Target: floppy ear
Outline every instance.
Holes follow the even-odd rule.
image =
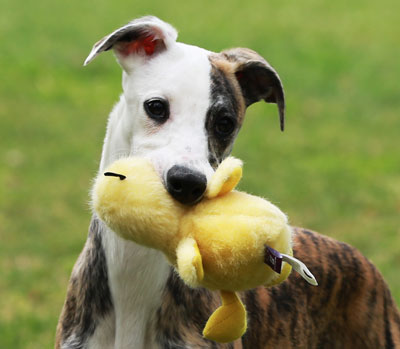
[[[267,61],[254,51],[244,48],[235,48],[221,52],[222,56],[234,65],[234,71],[245,101],[246,107],[262,99],[269,103],[273,103],[277,104],[279,113],[281,130],[284,131],[285,102],[283,86],[278,74]]]
[[[126,25],[116,30],[99,41],[95,43],[89,55],[84,62],[85,66],[91,62],[97,55],[104,51],[114,49],[118,60],[124,69],[126,70],[125,62],[128,57],[132,55],[138,55],[144,57],[150,57],[163,51],[176,42],[177,35],[177,31],[169,24],[162,21],[156,17],[152,16],[147,16],[132,21]]]

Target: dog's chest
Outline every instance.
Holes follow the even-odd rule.
[[[171,269],[162,254],[155,250],[146,248],[120,238],[114,233],[108,230],[104,235],[104,248],[106,256],[110,287],[114,308],[115,348],[157,348],[155,323],[158,309],[161,307],[164,288]],[[104,323],[110,319],[103,319]],[[105,323],[103,327],[108,328]]]

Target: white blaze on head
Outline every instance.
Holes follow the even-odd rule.
[[[197,47],[176,43],[177,33],[172,26],[155,17],[148,16],[135,20],[113,32],[95,44],[85,63],[87,64],[103,51],[113,49],[118,61],[123,69],[123,95],[110,116],[100,166],[101,171],[117,158],[132,155],[144,156],[151,159],[161,176],[165,177],[168,170],[173,166],[178,165],[202,172],[209,178],[213,171],[210,162],[215,166],[230,153],[233,143],[242,123],[245,110],[248,106],[261,100],[277,104],[280,118],[281,130],[284,126],[285,103],[283,87],[278,74],[266,60],[254,51],[242,48],[231,49],[215,54]],[[170,112],[168,119],[159,122],[148,116],[143,103],[154,98],[160,98],[168,103]]]
[[[198,169],[203,172],[213,172],[208,162],[208,145],[205,127],[206,114],[210,103],[210,64],[207,51],[196,47],[182,44],[176,44],[170,49],[148,61],[141,69],[134,70],[130,73],[124,71],[123,87],[128,113],[133,119],[133,132],[131,142],[131,151],[137,155],[151,158],[156,167],[164,172],[174,165],[178,164]],[[168,120],[159,125],[147,115],[144,106],[144,101],[158,97],[165,99],[169,104],[170,113]]]
[[[119,157],[126,155],[136,155],[150,158],[160,174],[164,177],[169,168],[177,164],[193,168],[209,176],[213,171],[208,161],[208,144],[205,126],[207,112],[210,102],[210,77],[211,65],[209,59],[210,52],[197,47],[175,42],[177,32],[169,25],[154,17],[146,17],[135,21],[115,31],[96,44],[85,63],[87,64],[102,51],[113,48],[119,63],[123,69],[123,94],[121,101],[124,105],[118,105],[110,118],[103,151],[102,168]],[[163,123],[158,123],[150,118],[144,108],[144,102],[152,98],[162,98],[169,102],[170,114],[168,120]]]

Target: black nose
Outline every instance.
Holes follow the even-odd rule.
[[[167,182],[167,190],[175,199],[183,204],[189,205],[194,204],[200,201],[206,189],[207,184],[207,180],[205,175],[200,172],[183,166],[175,165],[168,171],[166,180]]]

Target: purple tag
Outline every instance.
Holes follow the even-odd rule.
[[[275,272],[280,274],[282,269],[282,256],[279,252],[272,248],[268,246],[265,246],[265,251],[264,262],[274,270]]]

